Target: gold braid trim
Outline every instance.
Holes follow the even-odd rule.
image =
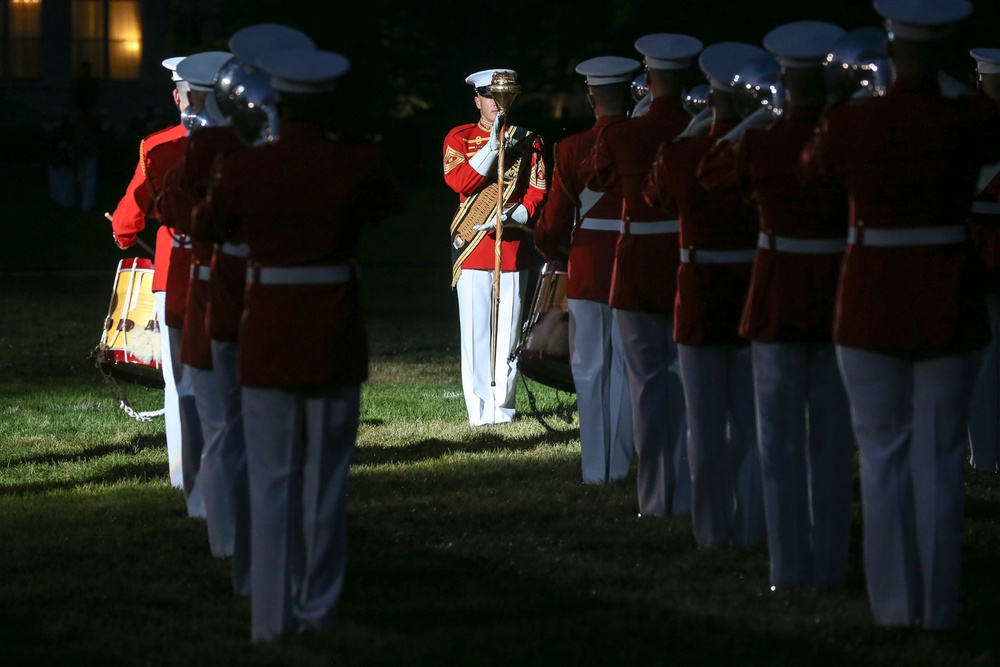
[[[452,221],[450,229],[453,247],[462,250],[453,265],[452,288],[456,286],[461,274],[461,265],[478,246],[486,235],[488,230],[474,230],[473,228],[497,217],[498,205],[507,201],[517,185],[519,172],[524,156],[523,154],[503,173],[504,189],[502,197],[498,199],[497,195],[499,188],[497,182],[492,182],[466,198],[460,205]]]
[[[144,178],[146,177],[147,168],[145,154],[146,154],[145,147],[145,139],[140,141],[139,152],[139,161]]]

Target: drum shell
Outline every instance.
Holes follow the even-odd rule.
[[[563,391],[574,392],[575,387],[570,366],[567,287],[568,275],[566,262],[547,262],[541,271],[530,311],[524,322],[517,350],[518,368],[522,375],[547,386]]]
[[[152,287],[154,268],[152,261],[142,258],[128,258],[120,261],[117,270],[110,303],[100,342],[91,355],[102,371],[122,381],[157,388],[164,387],[160,354],[160,333]]]

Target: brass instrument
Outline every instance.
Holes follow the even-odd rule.
[[[875,27],[861,27],[849,31],[833,46],[824,63],[824,73],[828,91],[833,101],[843,101],[884,95],[891,81],[891,69],[888,56],[888,36],[885,30]]]
[[[776,58],[770,54],[763,54],[749,60],[734,77],[731,83],[735,104],[740,115],[745,118],[762,108],[769,110],[776,117],[781,115],[785,101],[785,92],[781,80],[781,68]]]
[[[697,116],[701,112],[709,108],[709,98],[711,87],[707,84],[701,84],[684,93],[682,100],[683,105],[686,111],[693,117]]]

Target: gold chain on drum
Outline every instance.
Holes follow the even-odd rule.
[[[119,406],[124,412],[137,421],[147,422],[164,415],[164,409],[140,412],[134,409],[129,402],[125,386],[117,382],[104,364],[96,363],[96,365],[109,388],[113,399],[118,402]]]

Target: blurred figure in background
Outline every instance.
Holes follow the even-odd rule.
[[[1000,160],[1000,107],[989,98],[942,85],[938,66],[955,24],[973,12],[968,0],[939,0],[935,3],[906,0],[875,0],[874,8],[885,20],[894,77],[886,95],[860,103],[833,106],[803,156],[803,178],[825,175],[845,183],[851,202],[848,241],[837,298],[834,337],[860,455],[865,571],[871,607],[878,625],[943,629],[955,626],[959,616],[964,505],[963,487],[969,407],[982,347],[991,340],[980,267],[966,225],[981,166]]]
[[[983,354],[971,405],[969,427],[971,450],[970,464],[977,470],[995,473],[1000,472],[1000,202],[1000,162],[983,168],[977,188],[978,192],[972,208],[972,235],[984,270],[987,305],[991,331],[991,341]],[[978,48],[971,51],[971,55],[976,60],[979,89],[991,99],[1000,103],[1000,48]]]
[[[238,345],[251,510],[251,636],[254,641],[270,640],[291,632],[326,632],[333,624],[343,586],[347,559],[347,474],[359,423],[361,384],[368,375],[367,337],[358,284],[356,249],[363,227],[402,211],[401,193],[383,152],[375,145],[342,143],[331,138],[327,126],[335,83],[350,68],[347,59],[337,53],[299,48],[262,53],[256,64],[270,75],[277,102],[280,129],[276,140],[226,155],[215,172],[204,206],[217,227],[246,241],[248,254],[247,289]]]

